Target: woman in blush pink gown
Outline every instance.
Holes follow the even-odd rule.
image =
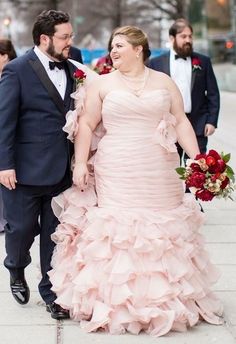
[[[222,309],[221,305],[212,293],[210,287],[218,279],[218,273],[210,262],[199,230],[204,221],[204,216],[192,195],[184,193],[183,185],[175,170],[179,163],[175,142],[178,141],[190,157],[194,158],[199,151],[193,130],[183,111],[182,99],[177,88],[167,75],[145,68],[144,62],[150,53],[146,36],[140,29],[128,26],[120,28],[115,31],[112,43],[111,57],[116,71],[100,77],[88,86],[84,113],[80,116],[78,131],[75,140],[75,164],[73,174],[74,186],[56,198],[53,207],[61,223],[53,237],[56,244],[50,275],[54,290],[57,294],[57,303],[70,311],[71,317],[89,332],[101,329],[114,334],[120,334],[126,331],[137,334],[142,330],[154,336],[162,336],[172,330],[183,331],[196,324],[201,318],[212,324],[221,324]],[[88,163],[88,157],[93,133],[101,119],[105,130],[104,135],[98,143],[96,153]],[[88,164],[93,164],[94,173],[89,173]]]

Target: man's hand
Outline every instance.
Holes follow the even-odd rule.
[[[9,169],[11,170],[6,170],[0,171],[0,184],[4,185],[4,186],[10,190],[15,189],[16,187],[17,180],[16,179],[16,174],[14,169]]]
[[[212,135],[215,131],[215,127],[211,124],[207,123],[205,126],[205,129],[204,134],[206,137]]]

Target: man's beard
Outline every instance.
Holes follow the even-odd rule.
[[[190,57],[191,56],[193,51],[193,47],[191,43],[186,43],[182,46],[184,47],[179,47],[176,42],[176,40],[175,41],[174,39],[173,48],[177,54],[178,55],[182,58]]]
[[[66,57],[62,54],[64,53],[60,53],[60,54],[56,52],[52,41],[50,41],[48,48],[46,51],[46,53],[52,57],[58,59],[56,60],[62,61],[67,60],[68,57]]]

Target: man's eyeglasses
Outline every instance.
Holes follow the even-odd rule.
[[[71,35],[66,34],[61,36],[58,36],[54,34],[52,37],[56,37],[58,39],[65,41],[67,41],[71,39],[72,41],[75,37],[75,35],[73,34],[69,34]]]

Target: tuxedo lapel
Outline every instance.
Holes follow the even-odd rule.
[[[191,92],[192,92],[194,85],[196,77],[196,73],[199,71],[195,70],[194,70],[192,61],[195,56],[196,58],[196,56],[194,53],[191,57],[191,66],[192,70],[191,79]]]
[[[194,86],[196,75],[196,71],[193,71],[192,69],[191,83],[191,93],[192,91]]]
[[[76,80],[74,76],[74,72],[76,71],[77,67],[72,63],[67,60],[66,63],[67,61],[68,71],[69,71],[68,76],[71,80],[70,80],[72,83],[72,91],[71,93],[76,91]],[[70,103],[69,108],[70,110],[74,109],[74,100],[71,96],[70,99]]]
[[[67,63],[68,68],[69,72],[69,77],[72,79],[73,83],[73,87],[72,91],[75,92],[76,90],[76,79],[74,77],[74,73],[77,68],[74,64],[68,61],[66,61]]]
[[[48,76],[43,66],[38,58],[36,59],[30,59],[29,62],[31,66],[34,70],[42,83],[47,90],[50,96],[60,111],[61,112],[64,114],[65,110],[64,109],[64,103],[61,97],[56,88]]]
[[[163,69],[162,71],[166,74],[170,76],[170,53],[163,55],[162,60],[163,58]]]

